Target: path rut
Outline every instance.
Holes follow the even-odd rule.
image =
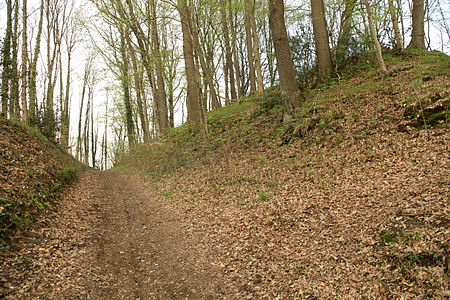
[[[56,213],[53,219],[45,226],[46,222],[33,229],[33,236],[16,246],[21,249],[31,249],[25,262],[19,257],[13,262],[13,253],[7,254],[2,266],[2,281],[6,282],[3,296],[8,299],[114,299],[214,299],[223,298],[218,281],[218,274],[215,269],[210,255],[201,241],[201,233],[191,229],[187,224],[182,213],[163,203],[152,201],[150,187],[146,183],[116,171],[93,171],[84,173],[59,209],[63,214]],[[43,264],[27,266],[27,262],[44,260]],[[49,279],[48,274],[58,273],[55,280]],[[46,256],[40,256],[40,252],[47,252]],[[54,248],[55,238],[58,242]]]

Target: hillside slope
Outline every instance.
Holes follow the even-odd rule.
[[[318,299],[411,297],[416,296],[442,298],[449,297],[449,192],[450,166],[448,156],[449,145],[450,57],[439,53],[405,52],[398,56],[386,55],[389,74],[381,77],[371,65],[354,64],[357,76],[345,76],[331,85],[308,91],[305,104],[297,110],[297,124],[302,137],[288,140],[283,135],[279,95],[276,89],[268,90],[262,97],[247,99],[208,114],[209,134],[205,136],[186,126],[176,129],[163,141],[141,146],[120,158],[116,168],[148,180],[153,187],[151,197],[185,212],[179,217],[189,220],[189,230],[204,234],[203,247],[216,255],[214,259],[225,274],[223,288],[235,299]]]
[[[75,171],[82,166],[71,156],[65,152],[57,145],[52,143],[37,131],[14,122],[0,118],[0,248],[5,247],[16,230],[27,227],[41,212],[53,205],[60,192],[75,176]]]

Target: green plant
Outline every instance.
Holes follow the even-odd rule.
[[[269,195],[265,193],[259,193],[258,198],[260,199],[258,200],[264,201],[268,199],[269,197]]]
[[[75,178],[76,176],[77,168],[75,167],[67,167],[58,171],[58,175],[64,183],[68,183],[72,182]]]

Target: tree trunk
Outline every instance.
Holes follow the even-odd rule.
[[[295,74],[288,39],[285,23],[284,12],[284,5],[283,0],[269,0],[269,24],[273,39],[278,68],[278,72],[280,81],[280,88],[282,93],[282,97],[284,109],[284,118],[285,126],[293,117],[294,107],[298,104],[300,99],[299,94],[299,90],[295,78]]]
[[[29,97],[30,101],[29,110],[29,125],[36,125],[37,121],[37,91],[36,87],[37,69],[37,65],[38,59],[40,55],[40,46],[43,27],[44,7],[44,0],[41,0],[40,9],[40,14],[39,19],[38,28],[32,61],[30,65],[29,76]]]
[[[155,0],[151,0],[150,3],[152,15],[151,28],[150,27],[151,33],[154,57],[156,61],[155,63],[156,69],[156,78],[158,89],[157,105],[159,124],[160,131],[164,136],[170,126],[169,125],[167,107],[166,98],[164,78],[164,71],[162,63],[161,53],[160,48],[160,43],[157,30],[158,31],[156,19],[157,19],[156,12],[156,7]]]
[[[254,56],[253,55],[256,75],[256,79],[258,92],[262,93],[264,90],[264,86],[263,79],[261,62],[260,45],[256,24],[255,13],[255,0],[245,0],[249,2],[250,10],[250,14],[249,18],[252,37]]]
[[[319,82],[325,82],[332,70],[332,65],[328,34],[327,26],[325,16],[325,12],[323,0],[311,0],[311,6],[312,20],[314,36],[316,52],[317,64],[319,75]]]
[[[227,9],[226,4],[227,6],[228,1],[222,0],[221,7],[221,15],[223,34],[225,46],[225,68],[228,76],[225,76],[225,80],[228,84],[229,81],[229,87],[231,99],[237,99],[234,70],[232,58],[232,54],[230,40],[230,35],[228,22]]]
[[[197,71],[194,59],[194,47],[189,25],[190,12],[186,2],[186,0],[178,0],[178,7],[180,15],[183,39],[183,52],[184,56],[187,87],[187,118],[188,122],[197,122],[201,121],[202,116],[200,103],[199,86]]]
[[[369,25],[369,29],[374,46],[376,57],[379,68],[381,72],[386,73],[387,71],[382,55],[381,46],[378,40],[377,34],[374,23],[373,19],[370,5],[368,1],[369,0],[364,0],[364,3],[366,7],[368,21]]]
[[[250,0],[245,0],[245,18],[244,23],[246,35],[245,34],[246,39],[247,53],[248,62],[249,78],[250,94],[254,94],[256,91],[256,82],[254,58],[254,53],[252,39],[251,20],[250,22],[251,14],[251,7],[249,2]]]
[[[14,12],[14,18],[13,33],[11,38],[12,40],[12,48],[11,71],[11,83],[10,90],[11,88],[10,95],[10,117],[16,119],[20,119],[20,112],[19,97],[20,93],[19,88],[18,58],[18,46],[19,34],[18,30],[19,12],[19,1],[15,1]]]
[[[150,133],[148,123],[148,118],[145,110],[144,109],[143,101],[147,101],[143,97],[143,93],[144,87],[141,74],[136,56],[135,50],[129,36],[126,36],[126,40],[128,45],[128,51],[130,54],[133,70],[133,74],[135,86],[136,96],[136,100],[138,108],[138,112],[140,120],[143,133],[143,137],[144,143],[148,143],[150,139]]]
[[[424,4],[424,0],[413,0],[412,21],[412,37],[410,42],[407,48],[425,49],[425,40],[424,23],[425,9]]]
[[[10,99],[9,94],[10,89],[11,73],[11,51],[12,27],[12,0],[7,0],[6,4],[7,4],[6,10],[7,18],[7,22],[4,41],[3,46],[3,56],[2,63],[3,67],[2,74],[2,82],[1,91],[2,107],[1,114],[4,118],[8,118],[8,111]]]
[[[394,33],[395,45],[396,49],[400,49],[399,50],[403,49],[403,41],[401,33],[399,27],[398,20],[396,12],[396,8],[394,7],[393,0],[388,0],[388,4],[389,12],[391,19],[393,27]]]
[[[353,17],[353,13],[356,5],[356,0],[344,0],[345,8],[342,14],[341,18],[340,29],[336,47],[336,58],[335,62],[338,67],[340,67],[344,64],[349,46],[349,42],[351,35]]]
[[[22,13],[22,54],[21,77],[21,94],[22,116],[22,121],[27,122],[29,117],[28,116],[27,92],[27,75],[28,53],[28,48],[27,25],[27,0],[23,0]]]
[[[125,111],[126,125],[128,141],[130,149],[134,147],[135,143],[135,130],[133,118],[130,90],[129,79],[130,81],[129,72],[128,57],[126,52],[125,33],[122,27],[120,31],[121,38],[120,45],[119,49],[122,61],[121,72],[121,81]]]
[[[240,71],[239,56],[237,44],[236,19],[235,21],[233,11],[231,6],[230,4],[229,11],[230,9],[230,15],[229,13],[230,19],[231,30],[232,42],[232,53],[233,65],[235,72],[236,80],[235,80],[237,92],[237,97],[239,100],[242,96],[241,75]]]

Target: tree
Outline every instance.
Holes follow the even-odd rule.
[[[407,48],[425,49],[425,38],[424,23],[425,9],[424,4],[424,0],[413,0],[412,19],[412,37],[410,42]]]
[[[403,40],[399,27],[396,9],[394,6],[393,0],[388,0],[388,7],[391,20],[393,27],[394,33],[395,47],[400,50],[403,49]]]
[[[332,70],[332,65],[330,48],[329,44],[328,33],[325,16],[325,12],[323,0],[311,0],[311,8],[312,20],[315,43],[317,61],[317,65],[319,74],[319,81],[325,81],[327,77],[328,77]]]
[[[194,44],[190,26],[191,15],[189,6],[187,4],[186,0],[178,0],[178,5],[177,7],[180,15],[183,40],[183,52],[184,56],[187,87],[187,97],[186,102],[188,115],[187,120],[191,122],[202,122],[203,115],[200,103],[199,86],[198,77],[199,79],[198,71],[195,64],[194,51]]]
[[[12,0],[7,0],[6,5],[7,23],[6,28],[4,42],[3,46],[2,61],[3,68],[2,73],[1,98],[2,102],[2,106],[1,115],[6,118],[8,115],[8,110],[10,86],[11,76],[11,41],[13,32],[12,25]]]
[[[377,34],[374,23],[371,8],[369,2],[369,0],[364,0],[364,4],[366,8],[367,16],[369,25],[369,29],[374,47],[375,52],[378,65],[380,71],[384,73],[388,72],[387,71],[382,55],[381,46],[378,40]]]
[[[21,94],[22,116],[22,121],[27,122],[29,117],[28,116],[27,92],[27,77],[28,67],[27,69],[28,61],[28,45],[27,26],[28,22],[27,21],[28,17],[27,6],[27,0],[23,0],[22,9],[22,50],[21,85]]]
[[[28,92],[29,96],[29,119],[28,121],[30,125],[37,125],[38,122],[37,117],[38,108],[37,101],[37,88],[36,84],[37,74],[37,66],[39,55],[40,57],[41,38],[43,30],[44,8],[44,0],[41,0],[39,12],[39,18],[37,35],[36,36],[35,45],[29,68]]]
[[[353,14],[356,4],[356,0],[344,0],[344,4],[345,6],[344,10],[341,15],[340,28],[339,34],[337,42],[335,55],[336,59],[335,58],[335,63],[337,67],[341,67],[345,61],[347,52],[349,47],[349,42],[351,35],[352,26],[353,20]]]
[[[292,61],[285,22],[284,13],[284,5],[283,0],[269,0],[269,21],[270,29],[272,34],[276,57],[281,90],[284,110],[284,117],[283,117],[285,125],[287,125],[293,117],[294,107],[298,104],[300,99],[299,94],[299,90],[295,78],[294,67]]]

